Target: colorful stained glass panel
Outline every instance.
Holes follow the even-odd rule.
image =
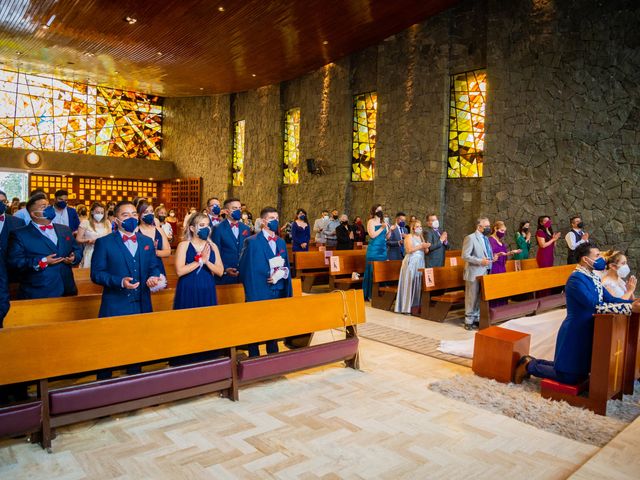
[[[233,186],[242,186],[244,183],[244,156],[245,134],[245,120],[242,120],[234,122],[234,131],[232,151],[232,182]]]
[[[372,181],[374,178],[377,111],[377,92],[370,92],[354,96],[353,140],[352,149],[352,166],[351,177],[352,181]]]
[[[299,174],[300,154],[299,150],[300,134],[300,108],[294,108],[286,111],[285,117],[284,134],[284,167],[283,184],[299,184]]]

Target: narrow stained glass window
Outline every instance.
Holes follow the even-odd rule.
[[[235,121],[234,124],[233,144],[232,151],[232,182],[233,186],[242,186],[244,183],[244,156],[245,134],[245,120]]]
[[[299,156],[300,130],[300,108],[293,108],[286,111],[285,117],[284,134],[284,161],[283,184],[299,184],[299,166],[300,160]]]
[[[485,130],[485,113],[487,76],[485,70],[477,70],[451,76],[450,99],[450,118],[448,160],[448,178],[461,178],[482,177],[483,173],[484,142]]]
[[[50,77],[0,69],[0,146],[18,148],[158,160],[161,155],[162,98],[155,96],[58,79]]]
[[[370,92],[356,95],[354,97],[353,137],[352,152],[352,166],[351,177],[352,181],[370,181],[374,180],[376,133],[377,107],[377,92]]]

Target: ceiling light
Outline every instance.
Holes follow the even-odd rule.
[[[224,12],[225,10],[226,9],[222,6],[219,6],[218,9],[219,12]]]
[[[33,167],[37,166],[40,162],[40,156],[35,152],[30,152],[26,155],[25,159],[28,166],[32,166]]]
[[[113,179],[114,177],[114,175],[110,175],[110,178]]]
[[[137,21],[137,19],[132,17],[127,16],[124,20],[131,25],[135,24]]]
[[[159,56],[162,56],[164,54],[161,52],[157,52],[158,57]]]
[[[74,174],[74,172],[70,172],[70,175],[73,176]]]
[[[46,24],[42,25],[42,28],[45,29],[49,29],[53,22],[56,17],[56,16],[54,13],[49,19]]]
[[[41,26],[43,27],[40,28],[47,30],[49,29],[49,25],[45,25],[47,24]]]
[[[256,77],[256,74],[252,74],[252,77]]]
[[[84,55],[88,57],[94,57],[95,55],[94,53],[90,52],[85,52]]]
[[[117,74],[115,75],[119,74],[119,71],[114,71],[114,74]]]
[[[200,87],[199,90],[202,91],[205,89],[202,87]]]
[[[321,43],[324,45],[328,45],[329,42],[326,40]]]
[[[149,180],[152,181],[153,181],[153,177],[149,177]]]

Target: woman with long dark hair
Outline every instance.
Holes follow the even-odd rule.
[[[553,266],[554,262],[554,252],[555,244],[562,234],[558,233],[553,233],[551,218],[547,215],[543,215],[538,218],[536,237],[538,245],[538,250],[536,256],[539,269]]]
[[[370,217],[367,224],[367,232],[370,238],[367,248],[366,257],[366,267],[363,282],[363,291],[365,300],[369,300],[371,296],[373,280],[373,270],[372,261],[387,261],[387,249],[386,240],[390,230],[388,225],[383,220],[384,216],[381,205],[377,204],[371,208]]]
[[[292,252],[301,251],[309,251],[310,233],[310,228],[308,222],[307,213],[304,209],[300,208],[296,211],[296,218],[291,224]]]

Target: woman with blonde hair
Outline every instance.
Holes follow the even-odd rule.
[[[78,227],[78,233],[76,239],[77,242],[84,245],[84,251],[82,260],[78,268],[90,268],[95,241],[99,238],[111,233],[112,230],[110,221],[105,214],[105,208],[100,202],[93,202],[87,219],[83,220]]]
[[[405,256],[403,260],[399,277],[398,290],[396,301],[395,310],[398,313],[409,314],[416,312],[420,305],[422,286],[422,270],[425,266],[425,254],[429,252],[430,243],[425,242],[422,233],[422,225],[419,220],[415,220],[411,225],[410,230],[410,234],[405,236],[404,241]]]
[[[601,254],[607,263],[607,268],[602,278],[602,285],[612,296],[628,300],[635,300],[634,294],[637,284],[637,279],[634,275],[629,276],[630,270],[626,256],[618,251],[610,250]]]

